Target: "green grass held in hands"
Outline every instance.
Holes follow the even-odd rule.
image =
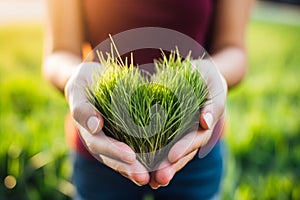
[[[103,129],[105,134],[129,145],[136,153],[138,160],[149,170],[153,170],[167,154],[172,145],[189,132],[198,128],[199,118],[199,113],[207,101],[208,97],[208,90],[198,70],[194,69],[191,63],[191,56],[182,59],[178,51],[174,51],[168,56],[162,53],[162,58],[154,62],[156,73],[151,75],[144,71],[138,69],[133,66],[132,55],[130,65],[126,58],[124,63],[120,56],[116,58],[111,54],[107,53],[105,58],[103,54],[98,52],[98,56],[101,62],[104,67],[104,71],[98,75],[95,75],[93,85],[87,91],[90,101],[101,114],[105,121]]]

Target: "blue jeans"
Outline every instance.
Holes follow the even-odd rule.
[[[142,199],[146,195],[150,195],[155,199],[161,199],[166,200],[170,199],[201,200],[213,199],[218,194],[223,171],[222,142],[218,142],[216,145],[208,155],[201,159],[196,155],[182,170],[175,174],[169,185],[165,187],[161,187],[156,190],[152,190],[148,185],[140,187],[136,185],[126,178],[94,159],[87,158],[75,153],[74,162],[73,182],[77,190],[76,199],[80,200],[113,199],[111,200],[126,199]]]

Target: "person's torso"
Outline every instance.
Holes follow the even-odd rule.
[[[142,27],[160,27],[175,30],[187,35],[199,42],[202,46],[207,47],[207,38],[212,18],[213,6],[213,0],[190,0],[186,1],[182,0],[83,0],[84,15],[87,39],[91,44],[94,47],[104,40],[107,39],[109,34],[113,35],[130,29]]]

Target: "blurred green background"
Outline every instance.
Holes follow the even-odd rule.
[[[222,197],[226,199],[300,199],[300,46],[300,24],[276,22],[253,17],[249,25],[247,40],[249,55],[249,71],[245,80],[236,88],[229,92],[227,111],[227,132],[225,138],[228,145],[227,158],[227,172],[224,180]],[[55,89],[43,80],[40,73],[43,43],[43,27],[41,23],[9,23],[0,25],[0,154],[0,199],[69,199],[75,191],[69,180],[72,171],[68,149],[64,136],[64,118],[67,112],[67,105],[62,95],[58,93]]]

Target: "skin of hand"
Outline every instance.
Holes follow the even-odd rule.
[[[92,74],[99,73],[104,69],[101,64],[93,62],[82,62],[67,83],[65,89],[65,95],[69,105],[71,114],[78,128],[82,140],[89,152],[96,158],[108,166],[134,182],[136,185],[144,185],[148,183],[150,179],[149,173],[140,162],[137,161],[135,153],[129,146],[105,135],[101,129],[102,129],[104,122],[101,116],[90,103],[84,90],[92,84]]]

